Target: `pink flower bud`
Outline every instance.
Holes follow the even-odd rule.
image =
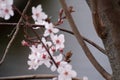
[[[24,46],[29,46],[28,42],[27,42],[24,40],[20,43]]]

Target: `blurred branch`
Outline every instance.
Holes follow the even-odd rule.
[[[107,54],[105,50],[101,47],[92,41],[87,38],[83,36],[82,35],[83,40],[84,40],[96,48],[104,54],[106,55]],[[73,35],[75,34],[71,31],[57,27],[55,28],[57,28],[64,32],[66,32]],[[0,25],[4,25],[2,26],[6,25],[9,25],[14,26],[18,24],[16,23],[0,23]],[[33,27],[45,27],[41,25],[31,24],[29,24]],[[25,26],[23,25],[25,24],[21,23],[18,25]]]
[[[7,46],[3,55],[2,59],[0,61],[0,66],[2,64],[8,52],[10,47],[11,47],[11,45],[13,42],[16,36],[19,31],[20,23],[21,23],[23,19],[22,16],[21,16],[17,24],[16,25],[16,29],[14,33]],[[28,1],[22,13],[22,15],[25,14],[26,11],[29,5],[31,0],[28,0]]]
[[[96,48],[104,54],[106,55],[107,54],[105,50],[101,47],[92,41],[87,38],[83,36],[82,35],[83,40],[87,42]],[[59,28],[60,30],[68,33],[73,35],[75,34],[71,31]]]
[[[76,38],[84,51],[86,55],[90,61],[97,70],[105,79],[109,80],[111,77],[111,75],[98,63],[95,58],[92,54],[91,52],[84,41],[80,33],[77,28],[77,26],[76,26],[72,17],[68,10],[67,5],[65,1],[66,0],[59,0],[62,6],[66,16],[71,27],[73,31]]]
[[[57,77],[57,76],[50,74],[36,74],[34,75],[28,75],[16,76],[4,77],[0,77],[0,80],[20,80],[23,79],[21,80],[26,79],[51,79],[55,77]],[[71,80],[82,80],[84,79],[74,78]]]
[[[91,10],[92,14],[93,24],[96,31],[98,35],[101,39],[105,39],[107,36],[107,34],[105,30],[106,30],[105,27],[105,26],[102,21],[98,13],[98,4],[97,0],[91,0],[92,8],[91,6],[92,10],[92,12]]]

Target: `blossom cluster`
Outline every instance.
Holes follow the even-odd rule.
[[[63,54],[63,51],[65,47],[64,42],[65,44],[65,39],[64,34],[58,34],[59,30],[52,22],[48,22],[46,21],[48,17],[44,12],[43,13],[42,7],[43,6],[39,5],[36,7],[32,7],[32,17],[35,23],[35,24],[39,25],[43,25],[45,28],[43,35],[44,36],[40,39],[42,40],[37,40],[41,43],[33,44],[30,45],[26,42],[24,40],[22,43],[23,45],[27,45],[28,47],[28,44],[30,49],[31,51],[31,52],[28,57],[30,59],[27,62],[29,66],[29,69],[33,69],[36,70],[39,66],[44,65],[48,68],[50,68],[52,72],[53,71],[57,71],[59,73],[58,77],[53,78],[52,80],[73,80],[71,79],[77,76],[77,75],[76,71],[72,69],[72,65],[67,62],[64,58],[65,58]],[[0,0],[0,17],[5,19],[6,20],[10,19],[10,17],[14,15],[13,8],[12,9],[13,4],[13,0]],[[40,27],[33,27],[33,29],[40,29]],[[88,78],[86,77],[84,77],[83,80],[88,80]],[[55,53],[59,53],[60,54],[55,54]]]
[[[73,77],[76,77],[77,73],[72,69],[72,64],[71,66],[68,62],[64,61],[63,56],[63,50],[65,46],[64,45],[65,39],[64,34],[58,34],[59,30],[53,23],[49,22],[48,22],[45,20],[49,17],[43,12],[41,5],[36,6],[38,7],[32,7],[32,17],[35,22],[35,24],[37,24],[45,26],[45,28],[43,36],[41,39],[42,43],[40,43],[36,45],[31,45],[30,47],[31,53],[28,58],[29,58],[28,65],[29,65],[29,69],[34,69],[36,70],[39,66],[44,64],[45,65],[53,71],[57,71],[59,74],[57,78],[57,79],[58,80],[72,80]],[[40,29],[40,27],[34,27],[36,28],[32,28],[35,29]],[[58,52],[60,54],[54,54]],[[51,58],[52,55],[53,61]],[[56,79],[56,78],[53,78],[53,80]]]
[[[13,16],[14,14],[12,7],[13,3],[13,0],[0,0],[0,17],[5,19],[6,20],[10,19],[10,16]]]

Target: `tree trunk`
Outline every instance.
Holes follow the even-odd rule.
[[[103,38],[100,39],[104,42],[103,43],[105,48],[108,54],[107,55],[109,59],[112,70],[113,71],[112,76],[112,80],[120,80],[120,1],[118,0],[96,0],[97,4],[97,10],[100,20],[101,18],[102,23],[105,27],[104,30],[106,34],[107,35]],[[94,0],[86,0],[91,10],[91,12],[93,12],[93,8],[96,7],[92,4],[95,3]]]

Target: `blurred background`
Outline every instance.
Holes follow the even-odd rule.
[[[51,69],[46,68],[44,65],[39,67],[37,70],[28,70],[29,65],[28,67],[27,63],[28,59],[28,54],[29,56],[30,52],[29,48],[25,47],[24,48],[21,44],[21,42],[24,38],[23,35],[24,35],[22,30],[21,28],[14,42],[10,48],[9,53],[8,53],[4,62],[1,66],[0,64],[0,77],[7,76],[13,76],[33,74],[38,74],[53,73],[49,70]],[[73,65],[73,69],[77,71],[78,75],[78,77],[83,78],[81,77],[86,76],[90,79],[88,80],[104,80],[104,79],[96,70],[89,61],[85,55],[83,51],[78,43],[76,39],[73,35],[64,32],[60,32],[64,34],[65,34],[65,40],[66,38],[64,54],[65,53],[69,51],[72,51],[73,55],[71,59],[73,59],[72,60],[71,64]],[[77,26],[82,35],[98,44],[99,45],[104,48],[102,43],[99,37],[97,36],[92,23],[91,13],[88,6],[85,1],[86,0],[66,0],[66,1],[69,6],[73,6],[75,11],[72,15]],[[61,10],[61,4],[60,6],[59,0],[39,0],[35,1],[33,0],[31,6],[36,6],[39,4],[42,4],[43,10],[49,17],[51,17],[53,22],[56,22],[58,19],[58,15],[60,8]],[[7,44],[10,39],[11,38],[6,35],[9,35],[14,27],[15,26],[0,26],[0,58],[2,58],[3,53]],[[88,44],[87,44],[89,47],[91,51],[100,64],[109,72],[112,73],[109,62],[107,57],[92,46]],[[26,4],[27,0],[14,0],[14,4],[22,11]],[[0,19],[0,22],[17,22],[20,16],[16,13],[15,12],[15,16],[10,19],[9,21],[5,21],[2,19]],[[63,24],[58,27],[63,28],[68,30],[72,30],[71,29],[66,19]],[[27,12],[31,15],[31,7],[30,8]]]

